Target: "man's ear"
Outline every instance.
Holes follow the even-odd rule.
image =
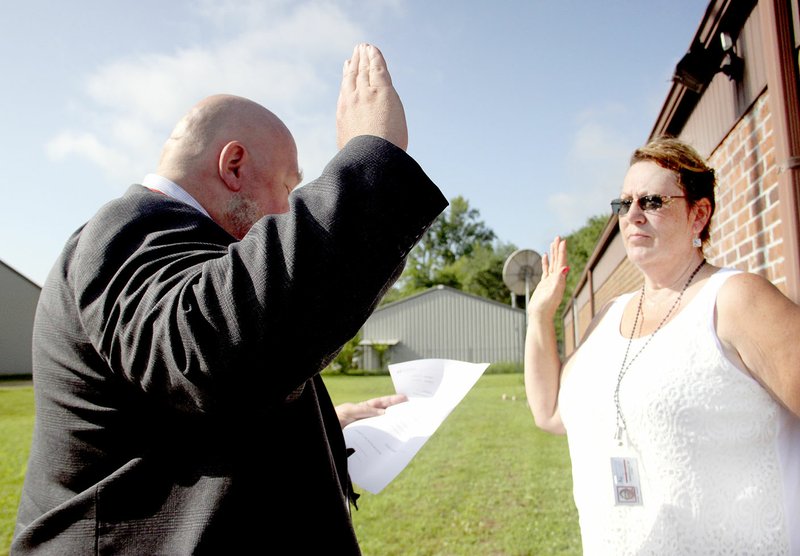
[[[219,157],[219,173],[220,177],[230,191],[240,191],[242,184],[242,168],[247,158],[248,154],[246,148],[239,141],[231,141],[224,146]]]

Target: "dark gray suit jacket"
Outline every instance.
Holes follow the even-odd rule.
[[[448,202],[414,161],[401,150],[376,137],[362,136],[351,141],[330,163],[320,178],[291,194],[291,212],[264,218],[238,243],[211,220],[186,205],[137,185],[103,208],[68,241],[42,290],[34,327],[35,430],[11,554],[162,554],[359,553],[351,522],[345,448],[335,411],[318,373],[359,329],[403,268],[408,252]]]

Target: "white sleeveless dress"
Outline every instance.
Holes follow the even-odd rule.
[[[567,431],[573,474],[574,498],[579,514],[584,554],[615,555],[633,554],[684,555],[699,554],[800,555],[800,421],[776,402],[747,372],[738,368],[725,355],[715,331],[714,318],[717,294],[724,281],[738,271],[724,268],[711,276],[694,298],[669,322],[662,327],[628,369],[620,385],[620,405],[626,421],[631,452],[638,458],[642,504],[635,506],[615,506],[610,461],[615,425],[614,389],[628,341],[619,331],[623,308],[635,293],[619,297],[577,353],[560,391],[560,412]],[[637,354],[648,338],[633,339],[628,360]]]

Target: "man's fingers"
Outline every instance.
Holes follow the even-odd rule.
[[[371,45],[367,45],[367,53],[369,57],[369,82],[372,87],[385,87],[392,86],[391,76],[389,74],[386,62],[380,50],[376,47]]]
[[[356,72],[351,70],[351,60],[345,60],[343,67],[343,73],[341,85],[341,92],[348,92],[354,90],[356,85]]]
[[[343,78],[337,105],[337,145],[342,149],[351,138],[361,135],[373,135],[384,139],[405,150],[408,144],[408,131],[403,106],[395,90],[384,58],[379,49],[369,44],[361,43],[354,48],[352,57],[343,67]]]
[[[365,89],[370,87],[370,70],[369,45],[363,44],[358,44],[355,50],[352,61],[354,68],[357,72],[356,77],[356,87]]]
[[[393,85],[390,77],[385,59],[378,48],[369,44],[363,43],[355,46],[351,59],[345,62],[342,86],[349,90],[353,90],[358,87],[384,87]]]
[[[377,408],[386,408],[401,402],[407,401],[407,397],[402,394],[394,394],[368,400],[364,403],[372,407]]]
[[[356,45],[350,59],[345,60],[343,68],[343,76],[341,86],[341,90],[348,93],[355,90],[357,85],[357,80],[359,65],[360,51],[359,47],[362,45]]]

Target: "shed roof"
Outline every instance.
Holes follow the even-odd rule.
[[[14,274],[18,276],[18,277],[34,286],[40,290],[41,290],[41,285],[36,283],[36,282],[24,275],[19,271],[14,268],[7,263],[0,259],[0,267],[4,267]]]
[[[466,297],[477,302],[485,303],[496,307],[514,312],[524,312],[524,309],[519,308],[515,308],[500,302],[486,298],[447,286],[439,284],[432,287],[426,290],[409,296],[404,298],[384,305],[376,309],[374,313],[397,307],[402,304],[415,300],[425,296],[436,295],[442,292],[452,293]]]

